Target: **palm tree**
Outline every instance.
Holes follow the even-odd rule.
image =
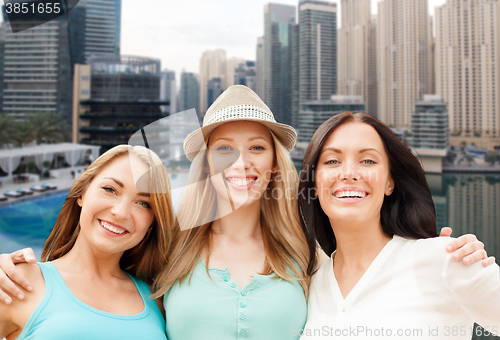
[[[25,123],[28,131],[30,131],[29,137],[34,140],[39,144],[43,141],[50,143],[62,142],[69,139],[71,133],[70,128],[66,121],[62,118],[60,114],[53,112],[42,112],[40,113],[36,113],[29,115]]]
[[[0,113],[0,148],[1,148],[5,145],[11,144],[16,142],[17,130],[16,124],[12,118],[2,113],[1,115]]]

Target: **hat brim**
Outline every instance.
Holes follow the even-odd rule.
[[[186,138],[183,145],[185,155],[191,162],[201,150],[204,149],[204,145],[205,141],[216,128],[226,123],[237,121],[248,121],[260,123],[268,128],[278,139],[289,153],[292,151],[296,143],[297,138],[297,134],[294,128],[288,125],[275,122],[266,121],[261,119],[245,118],[246,119],[236,118],[213,123],[198,129],[189,134]]]

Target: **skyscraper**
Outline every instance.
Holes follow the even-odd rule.
[[[75,138],[81,143],[101,146],[101,153],[119,144],[128,144],[130,137],[143,127],[166,116],[161,110],[161,106],[165,105],[166,101],[160,101],[160,76],[161,64],[160,60],[146,57],[130,56],[101,55],[90,57],[88,61],[90,65],[77,65],[75,81],[75,89],[80,89],[80,93],[74,93],[80,98],[75,101],[74,112],[73,131],[78,129],[79,133]],[[87,92],[90,88],[90,98]]]
[[[23,118],[27,114],[38,112],[59,112],[68,122],[71,122],[72,92],[72,67],[69,44],[69,37],[68,20],[59,19],[13,34],[7,19],[2,24],[1,35],[0,39],[4,47],[3,61],[0,67],[4,77],[1,89],[3,96],[1,111]]]
[[[427,0],[383,0],[378,3],[377,30],[377,42],[378,118],[387,125],[406,127],[411,126],[411,115],[416,101],[432,90],[432,71],[431,48],[430,19]]]
[[[377,90],[376,67],[376,25],[371,15],[371,0],[341,0],[341,27],[338,32],[338,88],[339,94],[348,95],[361,95],[366,105],[367,112],[375,116],[377,115]]]
[[[260,36],[257,40],[256,51],[256,91],[255,91],[259,97],[263,98],[264,88],[264,38]]]
[[[209,108],[217,98],[221,95],[223,91],[221,78],[213,78],[208,81],[207,88],[207,104]]]
[[[188,110],[194,108],[198,114],[199,110],[200,100],[200,86],[197,75],[193,73],[183,72],[181,74],[181,83],[179,103],[179,111],[183,111]]]
[[[333,3],[311,0],[301,0],[299,4],[299,28],[300,32],[299,43],[299,54],[300,72],[299,76],[300,88],[300,102],[312,100],[329,100],[332,95],[337,93],[337,5]]]
[[[240,63],[236,69],[235,69],[233,85],[244,85],[248,87],[254,91],[256,91],[257,84],[256,79],[256,67],[254,61],[247,61],[243,63]]]
[[[225,78],[225,83],[222,83],[223,88],[224,90],[233,85],[235,85],[235,73],[240,64],[245,64],[246,60],[242,58],[234,57],[233,58],[227,59],[225,65],[226,70],[225,73],[226,77]]]
[[[84,6],[86,10],[85,31],[85,59],[94,54],[111,54],[120,55],[121,7],[121,0],[81,0],[78,6]]]
[[[272,111],[277,121],[281,123],[290,124],[291,120],[292,104],[291,93],[291,34],[290,36],[291,27],[296,24],[296,6],[273,4],[264,5],[264,44],[263,48],[264,52],[264,88],[263,99]]]
[[[436,61],[435,67],[436,81],[436,92],[442,95],[448,103],[449,118],[451,136],[493,138],[500,138],[500,28],[498,24],[500,20],[500,2],[496,0],[448,0],[445,5],[436,8],[436,43],[435,47]]]
[[[212,51],[205,51],[200,60],[199,89],[199,99],[200,101],[198,105],[199,109],[197,112],[201,118],[205,113],[208,107],[207,96],[207,91],[208,81],[213,78],[221,78],[222,87],[225,88],[226,82],[226,51],[222,49]]]
[[[176,101],[177,95],[177,91],[175,75],[175,71],[169,70],[168,69],[162,71],[160,75],[161,79],[160,86],[160,100],[168,100],[171,104],[164,109],[171,114],[177,113],[177,105]]]

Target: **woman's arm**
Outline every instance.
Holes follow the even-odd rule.
[[[447,287],[461,306],[465,309],[472,319],[484,328],[487,332],[500,337],[500,268],[496,263],[485,268],[477,264],[469,266],[464,266],[450,259],[446,264],[442,277]]]

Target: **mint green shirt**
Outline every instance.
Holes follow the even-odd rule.
[[[164,304],[167,316],[166,323],[167,339],[172,340],[225,340],[240,339],[263,340],[267,339],[278,340],[298,339],[297,329],[303,329],[307,315],[307,305],[303,290],[298,281],[287,281],[277,278],[275,274],[267,275],[255,275],[250,283],[242,291],[231,277],[227,270],[209,269],[210,278],[207,274],[205,266],[201,260],[195,268],[190,281],[186,279],[180,286],[177,281],[164,297]]]

